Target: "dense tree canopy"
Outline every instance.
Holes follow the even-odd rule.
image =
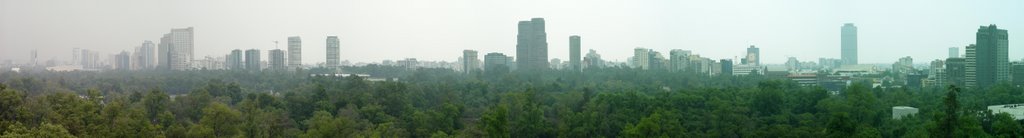
[[[996,114],[985,109],[986,105],[1024,103],[1024,89],[1005,84],[984,88],[933,87],[927,88],[872,87],[871,81],[856,81],[841,91],[831,91],[815,86],[802,86],[785,78],[765,76],[711,76],[697,73],[621,68],[588,69],[581,72],[551,70],[527,72],[505,70],[465,73],[445,69],[411,68],[373,65],[361,67],[346,67],[341,70],[391,79],[376,82],[360,76],[313,76],[309,74],[330,73],[332,69],[315,68],[307,70],[254,72],[213,70],[183,71],[85,72],[0,72],[0,137],[991,137],[1024,137],[1022,125],[1009,114]],[[919,107],[920,113],[898,119],[890,117],[892,105]]]

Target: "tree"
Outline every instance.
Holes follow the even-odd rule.
[[[1004,138],[1015,138],[1024,137],[1024,127],[1013,118],[1011,114],[1005,113],[999,113],[995,115],[995,119],[992,128],[994,132],[994,136]]]
[[[200,126],[199,131],[203,132],[207,131],[204,129],[208,128],[213,130],[213,136],[218,137],[232,137],[240,133],[240,129],[239,125],[242,121],[240,112],[233,109],[222,103],[214,102],[202,110],[203,114],[200,120],[198,125]]]
[[[644,118],[636,125],[630,124],[627,125],[621,134],[625,137],[637,138],[641,138],[658,137],[662,138],[675,137],[683,137],[685,131],[682,127],[678,117],[675,117],[680,113],[676,112],[655,112],[649,116]]]
[[[507,138],[511,137],[508,126],[509,122],[508,117],[508,108],[504,105],[499,105],[493,108],[481,116],[484,129],[486,137],[499,138]]]
[[[959,119],[959,103],[957,97],[958,93],[961,89],[953,85],[949,85],[947,89],[948,90],[946,95],[943,99],[943,115],[942,120],[938,121],[939,123],[939,134],[933,135],[936,136],[951,138],[956,135]]]
[[[306,132],[299,137],[303,137],[318,138],[323,137],[353,137],[356,131],[352,125],[353,122],[344,118],[333,117],[331,114],[325,111],[317,111],[309,120],[303,121],[307,128]]]

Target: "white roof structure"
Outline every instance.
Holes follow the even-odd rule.
[[[995,114],[1000,113],[1007,113],[1011,115],[1016,120],[1024,120],[1024,103],[1020,103],[1018,104],[1014,104],[996,105],[988,106],[987,109],[990,110]]]
[[[893,107],[892,108],[892,118],[895,119],[901,119],[901,118],[906,116],[913,115],[917,114],[919,111],[919,109],[913,107],[905,106],[895,106]]]

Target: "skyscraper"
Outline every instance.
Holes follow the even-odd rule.
[[[687,69],[689,64],[689,58],[692,53],[692,52],[688,50],[674,49],[670,51],[670,58],[669,56],[671,70],[676,71],[682,71]]]
[[[326,66],[331,68],[336,67],[338,67],[340,62],[340,47],[339,40],[337,36],[328,36],[326,40]]]
[[[594,51],[596,50],[591,49],[589,51],[583,59],[584,63],[583,67],[586,68],[600,68],[604,67],[604,62],[600,55]]]
[[[651,50],[645,48],[641,48],[639,47],[634,49],[634,55],[632,61],[632,67],[635,68],[646,70],[650,69],[650,61],[651,53],[650,55]]]
[[[975,62],[975,80],[978,87],[987,87],[1002,81],[1010,81],[1010,70],[1008,56],[1008,37],[1007,30],[999,29],[994,25],[990,25],[988,26],[981,26],[976,34],[976,44],[974,56]]]
[[[123,51],[122,52],[116,55],[115,56],[115,69],[123,71],[127,71],[130,70],[130,64],[131,64],[129,52]]]
[[[478,52],[474,50],[464,50],[463,53],[462,65],[463,65],[462,71],[467,74],[471,73],[473,70],[477,70],[479,67],[479,65]]]
[[[570,64],[570,68],[575,71],[581,71],[581,55],[580,46],[581,48],[580,36],[576,35],[572,35],[574,36],[570,36],[569,40],[570,46],[570,60],[569,58]]]
[[[152,41],[146,40],[139,49],[139,60],[141,61],[137,61],[141,68],[151,68],[156,66],[155,61],[156,63],[156,49],[155,45]]]
[[[301,67],[302,63],[302,55],[301,40],[299,36],[291,36],[293,37],[288,37],[288,66],[292,68],[297,68]]]
[[[747,48],[747,54],[745,55],[743,63],[746,64],[760,65],[760,59],[759,48],[758,48],[753,45],[749,45],[751,46]]]
[[[236,49],[231,51],[231,53],[227,56],[226,60],[229,69],[236,70],[240,70],[245,68],[245,64],[244,60],[243,51],[239,49]]]
[[[857,37],[857,27],[852,23],[846,23],[841,29],[841,59],[844,65],[853,65],[858,64]]]
[[[720,62],[721,64],[720,75],[727,76],[732,76],[733,70],[733,63],[731,59],[721,59]]]
[[[977,87],[978,75],[977,70],[978,72],[977,65],[977,45],[973,44],[966,46],[966,50],[965,65],[965,71],[964,86],[967,87]]]
[[[548,62],[548,45],[546,41],[545,22],[543,18],[533,18],[529,21],[520,21],[518,24],[518,31],[516,49],[517,65],[519,70],[535,70],[546,69],[549,67]]]
[[[268,51],[268,57],[269,65],[270,69],[279,70],[281,70],[286,69],[285,62],[286,56],[285,58],[285,53],[283,50],[279,49],[276,49]]]
[[[257,49],[250,49],[245,51],[245,66],[247,70],[254,71],[259,71],[261,70],[260,63],[261,65],[260,51]]]
[[[189,64],[193,59],[194,39],[193,35],[194,31],[192,27],[187,27],[189,28],[172,29],[170,33],[163,37],[169,37],[167,44],[168,63],[169,69],[174,70],[184,70],[189,69]],[[165,43],[162,41],[165,39],[162,39],[161,43]]]
[[[960,57],[959,52],[959,48],[957,47],[950,47],[948,53],[948,58],[956,58]]]

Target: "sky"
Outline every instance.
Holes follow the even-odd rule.
[[[815,61],[819,58],[840,58],[840,27],[845,23],[854,23],[858,28],[860,63],[893,63],[901,57],[911,56],[918,65],[946,58],[948,47],[959,47],[963,55],[964,46],[974,43],[974,36],[979,26],[993,24],[1009,31],[1011,61],[1024,59],[1024,36],[1015,34],[1024,28],[1024,0],[786,0],[776,1],[754,0],[286,0],[0,0],[0,60],[27,61],[31,50],[39,50],[39,60],[70,60],[73,48],[97,50],[106,55],[132,49],[147,40],[156,42],[173,28],[195,27],[195,58],[224,56],[234,49],[261,49],[264,54],[275,47],[274,41],[281,41],[278,48],[287,49],[286,39],[290,36],[301,36],[303,43],[303,64],[313,64],[325,61],[326,36],[340,36],[341,59],[355,62],[407,59],[456,61],[465,49],[477,50],[482,55],[493,52],[515,55],[516,28],[518,21],[538,17],[545,18],[549,48],[549,58],[568,59],[568,37],[573,34],[582,36],[582,54],[593,48],[606,60],[624,62],[637,47],[649,48],[666,54],[673,49],[691,50],[695,54],[714,59],[731,59],[744,55],[745,48],[754,45],[760,48],[763,64],[782,64],[791,56],[803,61]]]

